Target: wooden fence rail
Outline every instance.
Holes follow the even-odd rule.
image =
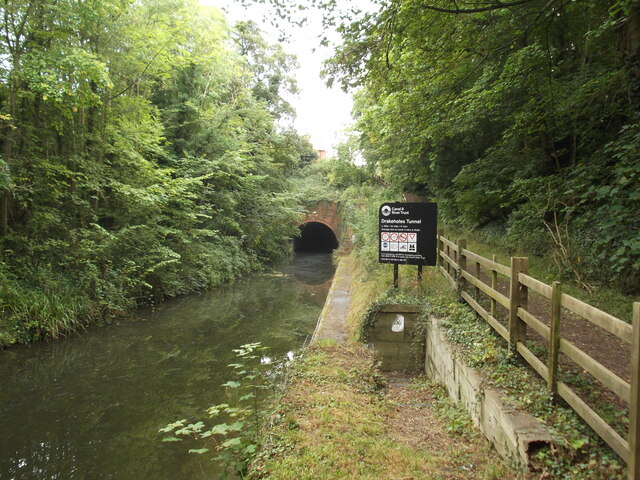
[[[467,249],[466,240],[462,239],[454,242],[446,238],[443,230],[439,230],[437,243],[438,253],[438,268],[465,301],[502,337],[508,342],[511,351],[518,354],[544,379],[553,398],[562,398],[628,465],[628,480],[640,480],[640,382],[640,301],[633,304],[633,325],[629,324],[607,313],[564,293],[559,282],[548,285],[528,275],[528,258],[512,257],[510,267],[499,263],[495,254],[490,260]],[[581,317],[621,339],[631,344],[631,381],[627,382],[560,334],[560,326],[563,308]],[[559,353],[564,355],[629,405],[629,431],[626,440],[600,416],[570,387],[558,379]],[[527,309],[530,290],[550,301],[549,326]],[[548,356],[545,364],[525,344],[528,326],[540,335],[547,343]],[[498,291],[498,275],[509,279],[508,296]],[[505,309],[508,322],[506,326],[496,317],[498,304]],[[490,310],[485,309],[480,303],[480,295],[486,295],[490,301]],[[490,286],[480,278],[482,266],[491,280]]]

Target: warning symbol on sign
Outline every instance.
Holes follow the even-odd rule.
[[[408,241],[411,242],[417,242],[417,233],[408,233]]]
[[[391,233],[390,236],[390,240],[393,242],[397,242],[398,240],[398,233]]]
[[[383,232],[381,235],[381,240],[384,242],[388,242],[389,240],[389,233],[387,232]]]
[[[402,242],[406,242],[407,240],[407,233],[399,233],[399,241]]]
[[[416,243],[408,243],[408,251],[411,252],[416,252]]]
[[[399,251],[402,252],[406,252],[408,251],[408,247],[406,243],[400,243],[399,246]]]
[[[382,251],[389,251],[390,247],[388,242],[382,242],[381,247]]]

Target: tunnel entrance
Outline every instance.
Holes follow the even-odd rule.
[[[299,252],[322,252],[329,253],[339,246],[337,238],[331,228],[319,222],[309,222],[300,226],[300,235],[294,239],[294,251]]]

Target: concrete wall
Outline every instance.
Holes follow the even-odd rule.
[[[470,414],[475,425],[480,428],[502,457],[523,468],[528,468],[530,462],[529,457],[535,450],[549,445],[552,441],[550,433],[534,417],[502,399],[498,391],[485,387],[476,371],[465,364],[460,354],[447,342],[440,319],[430,318],[428,322],[425,350],[425,372],[431,378],[445,385],[451,398],[462,403]]]
[[[404,305],[386,305],[375,313],[373,323],[370,327],[368,333],[369,343],[380,356],[382,370],[396,370],[419,371],[423,369],[421,363],[423,356],[422,342],[414,343],[418,314],[420,310],[420,306]],[[399,314],[404,318],[404,329],[400,332],[394,332],[391,327]]]

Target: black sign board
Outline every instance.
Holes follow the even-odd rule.
[[[436,266],[437,208],[437,203],[386,203],[380,206],[379,215],[379,263],[385,263]]]

